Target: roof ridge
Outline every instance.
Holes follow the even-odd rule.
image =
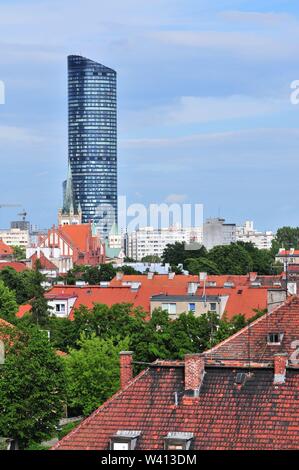
[[[268,317],[275,313],[280,309],[291,304],[294,300],[298,300],[299,296],[292,296],[288,298],[287,298],[284,303],[276,307],[271,311],[273,312],[268,312],[263,315],[251,323],[250,323],[240,330],[231,336],[227,338],[218,344],[214,346],[206,351],[202,353],[206,355],[211,353],[231,340],[237,337],[256,324],[263,320],[268,316]]]

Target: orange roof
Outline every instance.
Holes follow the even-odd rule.
[[[58,271],[58,267],[45,256],[43,252],[40,252],[40,253],[39,257],[37,253],[35,253],[33,254],[30,259],[31,259],[32,267],[35,268],[37,260],[39,260],[40,264],[42,270],[54,271]]]
[[[18,272],[22,272],[26,270],[27,268],[25,264],[21,262],[0,262],[0,271],[4,269],[6,267],[10,267],[14,269],[14,270]]]
[[[74,311],[82,305],[84,305],[89,308],[93,308],[95,303],[105,304],[109,306],[120,303],[126,303],[133,304],[135,308],[142,305],[141,299],[139,299],[139,291],[132,291],[130,287],[111,287],[89,286],[84,287],[70,286],[54,286],[44,295],[48,300],[55,299],[67,299],[72,297],[76,298],[74,305],[69,316],[70,320],[74,318]]]
[[[2,239],[0,239],[0,256],[11,255],[13,254],[13,249],[11,247],[4,243]]]
[[[66,235],[69,240],[80,250],[78,251],[84,252],[88,251],[88,239],[91,235],[91,224],[77,224],[79,225],[73,224],[75,225],[63,225],[58,228],[62,234]]]
[[[17,318],[22,318],[25,314],[30,312],[32,308],[33,307],[29,304],[24,304],[26,305],[20,305],[19,308],[18,312],[16,314]]]

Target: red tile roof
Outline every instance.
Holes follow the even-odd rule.
[[[273,282],[282,280],[280,276],[258,276],[258,279],[261,283],[261,287],[251,287],[251,283],[249,275],[239,276],[226,275],[218,276],[208,275],[206,282],[206,286],[212,282],[216,282],[216,287],[206,287],[205,290],[206,295],[230,295],[225,309],[228,319],[238,314],[242,314],[247,318],[254,316],[256,309],[261,310],[267,308],[267,291],[269,287],[273,288]],[[144,275],[124,275],[122,280],[113,279],[110,284],[112,286],[120,286],[124,283],[133,282],[141,282],[138,294],[138,301],[145,311],[150,312],[150,298],[154,295],[164,294],[173,295],[182,295],[187,294],[188,284],[198,282],[198,276],[192,275],[176,275],[173,279],[169,279],[168,275],[155,275],[150,279]],[[202,280],[196,294],[202,295],[204,291],[203,286]],[[235,287],[228,288],[223,285],[230,282],[233,283]]]
[[[14,269],[14,270],[18,272],[22,272],[26,270],[27,268],[28,267],[24,264],[26,263],[18,262],[0,262],[0,271],[4,269],[6,267],[10,267]]]
[[[109,306],[120,303],[125,303],[132,304],[134,307],[141,306],[138,297],[139,292],[132,291],[130,287],[111,287],[89,286],[85,287],[69,286],[53,286],[45,295],[46,298],[50,300],[55,299],[65,299],[75,297],[76,300],[70,314],[69,318],[72,320],[74,317],[74,311],[82,305],[86,306],[92,309],[95,303],[105,304]]]
[[[33,254],[30,259],[32,264],[32,268],[35,269],[37,260],[39,261],[41,268],[41,270],[53,271],[57,271],[58,273],[58,267],[45,256],[43,252],[40,252],[39,256],[37,253],[35,253]]]
[[[54,446],[54,450],[108,450],[111,437],[118,431],[125,430],[140,430],[141,434],[137,441],[136,450],[162,450],[164,443],[164,437],[170,432],[193,433],[192,449],[205,450],[276,450],[299,449],[299,410],[298,401],[299,379],[299,365],[289,358],[290,363],[286,370],[285,383],[274,384],[273,357],[274,352],[285,351],[291,352],[293,339],[299,336],[299,298],[293,298],[270,315],[266,315],[251,325],[251,333],[255,338],[257,358],[270,361],[265,365],[261,364],[248,367],[241,361],[238,365],[228,366],[229,362],[217,364],[206,357],[205,372],[198,396],[186,398],[185,385],[185,363],[157,361],[136,377],[122,390],[115,395]],[[234,356],[237,363],[240,355],[246,357],[248,353],[247,347],[248,327],[221,344],[219,350],[231,342],[230,357]],[[278,326],[284,331],[285,337],[282,347],[261,355],[262,350],[266,349],[265,336],[270,319],[270,329]],[[246,374],[246,379],[242,385],[237,385],[237,375],[240,371]],[[235,350],[236,338],[243,336],[244,341]]]
[[[5,256],[12,255],[13,253],[13,249],[8,245],[4,243],[2,239],[0,239],[0,256]]]
[[[30,312],[31,312],[32,308],[33,307],[29,304],[24,304],[26,305],[20,305],[19,308],[18,312],[16,313],[16,317],[19,318],[21,318],[26,314]]]
[[[63,225],[59,227],[59,231],[63,234],[66,235],[69,240],[82,252],[86,252],[89,248],[89,244],[88,240],[91,235],[91,228],[90,224],[75,224],[73,225]]]
[[[139,376],[123,391],[117,394],[74,430],[53,447],[57,450],[107,450],[112,436],[119,430],[140,430],[141,434],[135,450],[162,450],[164,443],[164,438],[170,431],[194,433],[193,449],[208,450],[245,450],[260,449],[264,450],[291,449],[299,449],[298,432],[298,402],[299,370],[288,370],[286,380],[287,386],[273,387],[273,370],[255,369],[251,378],[246,383],[240,391],[234,385],[238,368],[207,368],[199,397],[190,404],[184,404],[181,398],[184,392],[184,378],[183,367],[162,367],[160,368],[149,368]],[[174,401],[175,393],[180,397],[177,407]]]
[[[290,297],[283,305],[278,307],[270,313],[264,315],[234,335],[205,353],[209,357],[215,359],[235,359],[263,361],[271,359],[275,353],[282,352],[286,352],[290,355],[295,352],[299,344],[299,297]],[[280,345],[267,345],[267,333],[283,333],[283,339]]]

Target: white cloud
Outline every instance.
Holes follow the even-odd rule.
[[[297,27],[290,35],[287,28],[285,28],[285,33],[282,37],[274,31],[257,33],[256,31],[209,31],[198,31],[172,30],[155,32],[152,36],[162,43],[171,44],[175,46],[179,46],[200,49],[203,51],[229,53],[239,58],[258,60],[276,60],[294,59],[299,38],[299,30]]]
[[[167,105],[155,107],[136,112],[129,112],[125,123],[130,122],[133,128],[151,125],[156,126],[164,125],[169,126],[178,125],[199,124],[212,122],[255,117],[281,112],[284,108],[289,107],[289,99],[288,95],[285,100],[269,98],[258,98],[242,95],[234,95],[230,96],[209,97],[193,96],[183,96]]]

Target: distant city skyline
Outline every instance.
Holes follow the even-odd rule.
[[[291,103],[291,84],[299,78],[299,62],[296,58],[299,38],[299,10],[295,2],[287,0],[254,0],[249,4],[239,0],[221,0],[217,3],[206,0],[159,0],[159,18],[152,3],[141,0],[115,0],[102,4],[95,0],[62,1],[11,0],[0,5],[0,45],[1,55],[0,82],[5,84],[5,104],[0,105],[0,142],[2,161],[0,176],[0,203],[16,203],[25,208],[31,222],[45,228],[57,222],[57,210],[62,206],[61,181],[66,178],[68,149],[66,57],[71,54],[79,54],[109,66],[118,73],[119,195],[126,195],[129,203],[203,203],[204,218],[222,216],[229,222],[240,224],[253,219],[258,230],[274,230],[283,225],[299,225],[297,210],[299,199],[297,175],[299,170],[299,106]],[[17,210],[2,208],[0,212],[0,227],[8,227],[11,220],[16,219]]]

